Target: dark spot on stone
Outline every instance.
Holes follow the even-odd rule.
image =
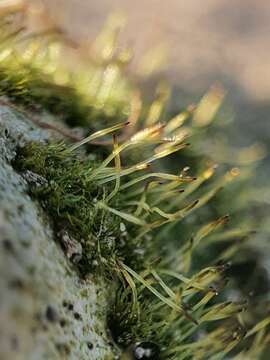
[[[15,351],[17,351],[19,348],[19,343],[18,339],[16,335],[13,335],[10,340],[11,342],[11,349]]]
[[[25,208],[24,204],[19,204],[17,207],[19,214],[21,214],[24,210],[24,206]]]
[[[66,326],[67,324],[67,323],[66,319],[60,319],[59,323],[62,328]]]
[[[55,309],[50,305],[48,305],[46,309],[46,311],[45,315],[48,321],[51,322],[56,322],[58,319],[58,315]]]
[[[3,239],[2,243],[3,245],[4,250],[10,253],[14,253],[14,248],[12,242],[8,239]]]
[[[4,134],[7,138],[9,135],[9,131],[6,127],[4,130]]]
[[[16,278],[12,279],[9,283],[9,287],[12,289],[15,289],[22,290],[25,286],[22,280],[18,278]]]
[[[75,306],[71,303],[65,300],[64,299],[62,303],[63,307],[64,307],[68,309],[69,311],[73,311],[74,307]]]
[[[26,240],[22,241],[21,240],[21,245],[25,248],[30,248],[31,244],[31,242]]]
[[[87,342],[87,346],[89,350],[92,350],[94,346],[91,342]]]
[[[42,330],[46,332],[48,329],[47,325],[43,324],[42,323],[41,329],[42,327]]]
[[[58,350],[60,354],[65,355],[69,355],[70,351],[70,349],[68,345],[63,343],[57,343],[56,345],[56,349]]]
[[[77,312],[74,313],[74,318],[77,320],[82,320],[82,319],[81,315]]]
[[[73,304],[69,303],[67,307],[69,309],[67,310],[73,311],[74,307]]]

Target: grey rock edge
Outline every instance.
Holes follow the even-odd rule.
[[[27,193],[27,182],[11,167],[11,161],[16,154],[16,148],[31,140],[45,142],[51,135],[46,131],[38,128],[24,117],[8,107],[0,106],[0,360],[13,359],[31,360],[48,359],[76,359],[107,360],[115,358],[115,353],[110,344],[110,340],[106,333],[106,295],[105,290],[102,286],[102,280],[93,276],[83,280],[79,278],[63,252],[53,238],[53,233],[48,220],[39,205],[33,201]]]

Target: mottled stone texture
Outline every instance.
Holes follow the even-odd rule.
[[[44,130],[39,129],[21,115],[7,107],[1,106],[0,111],[0,359],[25,359],[29,360],[48,359],[114,359],[106,331],[106,299],[104,290],[101,285],[101,280],[93,276],[83,280],[78,275],[59,246],[55,241],[49,220],[38,204],[34,202],[27,193],[27,183],[13,168],[11,163],[16,153],[17,147],[30,140],[45,141],[50,135]]]

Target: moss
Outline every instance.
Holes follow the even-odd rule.
[[[31,143],[19,150],[17,156],[13,163],[14,167],[23,174],[27,171],[31,171],[45,179],[44,185],[31,184],[29,190],[32,196],[38,200],[53,221],[56,236],[64,248],[63,239],[60,238],[64,228],[68,231],[70,236],[83,245],[83,256],[77,265],[82,272],[86,273],[98,267],[102,262],[102,267],[110,268],[114,261],[116,251],[116,237],[119,236],[119,220],[109,214],[103,216],[102,212],[98,210],[96,204],[104,195],[109,189],[103,188],[99,188],[95,182],[88,180],[91,170],[96,167],[96,162],[87,158],[83,160],[79,157],[69,152],[67,147],[62,143],[57,143],[45,145],[35,143]],[[99,244],[99,249],[97,246],[97,241]],[[104,263],[105,259],[108,263]]]
[[[145,185],[138,186],[140,177],[131,173],[128,179],[134,186],[134,201],[127,201],[129,194],[120,191],[115,175],[115,168],[104,168],[105,160],[93,160],[93,154],[78,153],[63,143],[53,143],[46,144],[30,143],[18,150],[13,165],[28,181],[31,195],[39,201],[52,220],[58,241],[63,244],[63,229],[68,232],[68,246],[74,247],[74,240],[82,245],[82,257],[74,263],[82,275],[95,271],[114,279],[118,278],[118,289],[115,297],[110,298],[112,302],[108,314],[108,325],[116,342],[125,349],[139,341],[149,341],[159,345],[162,358],[166,359],[168,355],[180,356],[182,348],[193,357],[198,351],[189,341],[197,337],[203,323],[229,318],[225,328],[213,326],[203,326],[208,332],[208,337],[197,346],[209,357],[225,347],[234,347],[243,339],[244,331],[236,319],[236,315],[245,308],[246,304],[241,302],[215,301],[215,297],[226,285],[226,265],[219,265],[205,268],[193,275],[178,275],[173,266],[178,260],[177,253],[172,256],[157,245],[162,243],[163,239],[170,236],[170,229],[166,230],[155,244],[155,229],[163,225],[169,225],[186,216],[197,206],[214,195],[213,184],[199,195],[199,201],[188,201],[183,209],[172,213],[166,213],[152,205],[148,208],[144,198]],[[227,222],[226,216],[201,227],[192,239],[196,242]],[[188,261],[190,249],[185,242],[178,252],[184,263]],[[140,219],[132,214],[134,205],[141,204],[146,212]],[[179,179],[183,179],[187,190],[200,178],[194,179],[183,175]],[[149,194],[148,204],[155,203],[163,193],[162,186],[160,192]],[[216,337],[219,331],[231,331],[235,329],[236,338],[228,336]],[[213,337],[215,346],[209,348],[207,340]],[[116,183],[105,180],[111,176],[116,179]],[[74,317],[80,321],[80,313],[74,312]],[[33,181],[37,175],[39,181]],[[160,176],[169,177],[168,173]],[[180,347],[178,338],[182,339]],[[167,261],[171,256],[171,264]],[[172,183],[177,179],[173,177]]]
[[[166,262],[166,258],[161,260],[154,268],[148,266],[148,270],[144,270],[143,278],[132,270],[127,264],[139,271],[147,267],[154,254],[159,252],[152,243],[149,248],[151,255],[146,251],[141,264],[135,250],[139,243],[126,240],[120,230],[120,221],[118,217],[111,215],[109,211],[100,213],[99,203],[112,189],[108,186],[99,187],[97,182],[90,177],[100,164],[92,160],[75,155],[63,144],[47,144],[43,145],[32,143],[20,150],[14,164],[19,171],[23,173],[30,170],[45,178],[45,185],[39,186],[32,185],[30,189],[32,196],[38,199],[53,220],[57,234],[59,229],[65,227],[73,237],[83,245],[83,258],[77,265],[79,270],[84,273],[95,270],[111,276],[118,274],[120,280],[116,298],[111,305],[111,309],[108,313],[108,325],[111,330],[115,341],[125,349],[138,341],[149,341],[159,344],[162,358],[166,358],[168,349],[178,348],[179,336],[187,340],[191,337],[186,335],[186,331],[194,336],[200,330],[195,319],[203,315],[215,318],[231,317],[243,308],[244,304],[222,304],[228,309],[224,315],[209,308],[198,307],[199,303],[206,304],[212,299],[216,292],[211,287],[205,286],[215,281],[215,286],[221,290],[224,280],[224,265],[204,270],[201,275],[196,274],[194,279],[187,279],[182,286],[174,279],[168,281],[166,286],[159,274]],[[181,299],[180,305],[174,305],[173,293],[176,297],[178,292]],[[162,294],[164,290],[170,294],[171,300],[168,307],[166,298]],[[121,196],[117,196],[113,203],[119,207],[122,202]],[[136,234],[132,226],[127,226],[126,231],[130,234]],[[217,345],[217,349],[221,349],[224,345],[223,339]],[[173,330],[180,321],[182,330]],[[191,285],[195,279],[201,290]],[[189,314],[193,306],[198,309]],[[80,319],[80,315],[75,312],[74,317]],[[206,347],[204,351],[212,354]],[[175,306],[174,312],[169,306]],[[169,327],[166,319],[170,319]],[[155,288],[159,295],[155,295]],[[146,245],[143,250],[148,250]],[[121,265],[123,260],[126,265]],[[162,288],[157,291],[157,286]]]
[[[227,261],[242,248],[242,242],[233,243],[228,226],[228,216],[216,209],[217,194],[225,186],[230,187],[239,170],[227,168],[218,171],[210,156],[196,153],[191,156],[183,151],[188,145],[185,141],[187,129],[193,136],[193,141],[201,144],[208,135],[202,123],[209,125],[223,95],[219,91],[211,90],[196,110],[188,109],[163,124],[158,122],[163,111],[165,95],[157,97],[153,104],[142,111],[142,120],[138,114],[131,121],[131,129],[125,132],[127,123],[115,126],[122,131],[120,143],[114,135],[112,152],[98,148],[89,153],[77,152],[77,148],[102,135],[112,132],[110,127],[91,135],[83,141],[70,147],[64,143],[29,143],[17,150],[17,156],[12,164],[28,182],[30,195],[42,205],[52,222],[56,237],[82,276],[90,273],[102,273],[104,278],[112,280],[116,290],[110,297],[110,306],[107,316],[112,335],[118,345],[129,352],[132,344],[141,341],[157,344],[161,352],[161,359],[214,359],[225,357],[233,350],[239,352],[246,347],[248,355],[259,344],[263,350],[268,340],[265,330],[270,322],[268,317],[256,326],[252,319],[249,333],[245,334],[245,322],[240,317],[247,306],[246,301],[231,301],[226,291],[228,270]],[[106,94],[121,78],[118,73],[122,68],[114,58],[95,69],[98,79],[98,89],[93,97],[89,96],[89,87],[69,80],[63,87],[56,82],[59,74],[70,80],[74,75],[69,69],[60,70],[58,59],[49,59],[49,64],[54,65],[55,70],[49,76],[33,55],[30,62],[21,61],[9,64],[10,56],[3,62],[0,89],[15,102],[29,107],[36,106],[61,116],[69,125],[102,128],[103,123],[95,124],[99,118],[106,123],[128,114],[129,103],[123,96],[123,85],[120,97]],[[161,168],[171,168],[180,157],[184,168],[175,175],[163,172]],[[251,228],[232,228],[241,239],[251,235]],[[187,160],[192,160],[196,174],[189,175],[186,165]],[[167,165],[155,165],[156,161],[166,157]],[[183,155],[179,157],[169,157],[180,150]],[[80,321],[80,313],[75,311],[73,315]],[[68,311],[73,311],[73,305],[67,304]],[[86,75],[83,70],[78,77],[82,78]],[[211,243],[217,244],[214,252]]]
[[[95,109],[94,103],[88,102],[81,97],[77,90],[70,86],[58,85],[54,83],[53,79],[41,73],[33,68],[29,65],[21,66],[20,64],[6,65],[2,63],[0,66],[0,95],[8,96],[9,99],[18,105],[22,105],[26,109],[37,113],[41,113],[45,110],[56,116],[57,119],[64,122],[71,127],[81,127],[90,128],[94,118],[98,122],[108,121],[109,122],[125,118],[127,109],[123,114],[122,110],[124,106],[124,103],[117,105],[113,111],[107,113],[106,109],[100,110]]]
[[[26,35],[20,26],[8,18],[0,18],[1,33],[0,37],[1,45],[0,68],[0,95],[7,97],[17,105],[22,105],[25,109],[42,115],[45,111],[54,115],[57,121],[62,121],[72,127],[83,127],[87,129],[94,127],[99,123],[101,128],[109,123],[126,119],[130,111],[130,98],[132,90],[130,82],[120,74],[122,70],[126,65],[126,61],[120,53],[109,61],[101,58],[97,63],[89,63],[85,66],[80,65],[80,71],[67,66],[63,61],[63,51],[67,51],[67,55],[76,60],[77,56],[65,43],[62,38],[58,38],[50,33],[41,37],[37,36]],[[115,32],[114,28],[109,32]],[[112,54],[116,49],[112,48]],[[101,54],[104,49],[100,49]]]
[[[4,317],[4,323],[8,325],[2,329],[0,352],[0,358],[5,357],[43,358],[52,359],[62,356],[56,352],[56,344],[67,344],[69,348],[69,359],[103,359],[104,354],[112,354],[111,348],[107,344],[108,338],[104,335],[100,338],[101,326],[105,332],[106,296],[104,285],[104,280],[95,275],[95,282],[88,279],[81,279],[72,265],[67,263],[67,258],[54,241],[53,231],[44,212],[31,197],[27,195],[27,183],[11,166],[10,159],[14,157],[18,143],[25,144],[31,140],[36,141],[46,138],[46,132],[33,129],[32,124],[7,108],[0,107],[1,114],[6,113],[1,119],[0,164],[0,179],[1,227],[0,236],[1,258],[0,262],[1,272],[0,286],[1,290],[1,313]],[[81,314],[83,321],[78,321],[74,318],[73,312],[61,306],[64,301],[72,303],[75,311]],[[90,352],[86,345],[87,340],[99,345]],[[10,339],[11,334],[17,341],[18,346],[12,346],[17,342]],[[8,139],[4,134],[4,129],[8,129]],[[65,327],[61,327],[62,319],[65,319]],[[57,311],[58,319],[55,323],[56,315],[53,310]],[[30,186],[34,185],[32,176]],[[82,329],[87,326],[87,333]],[[99,291],[98,300],[95,294]],[[85,296],[81,296],[81,291]]]

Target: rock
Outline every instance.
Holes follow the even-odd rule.
[[[27,185],[26,177],[16,173],[11,164],[18,148],[29,141],[37,141],[46,142],[51,135],[46,131],[39,129],[21,115],[7,107],[1,106],[0,111],[0,324],[0,359],[25,359],[29,360],[50,359],[88,359],[97,360],[114,358],[114,351],[111,346],[111,342],[106,333],[106,292],[102,285],[102,280],[94,275],[81,279],[60,247],[54,240],[54,235],[47,217],[38,203],[34,202],[27,193]],[[33,180],[34,175],[30,174]]]

